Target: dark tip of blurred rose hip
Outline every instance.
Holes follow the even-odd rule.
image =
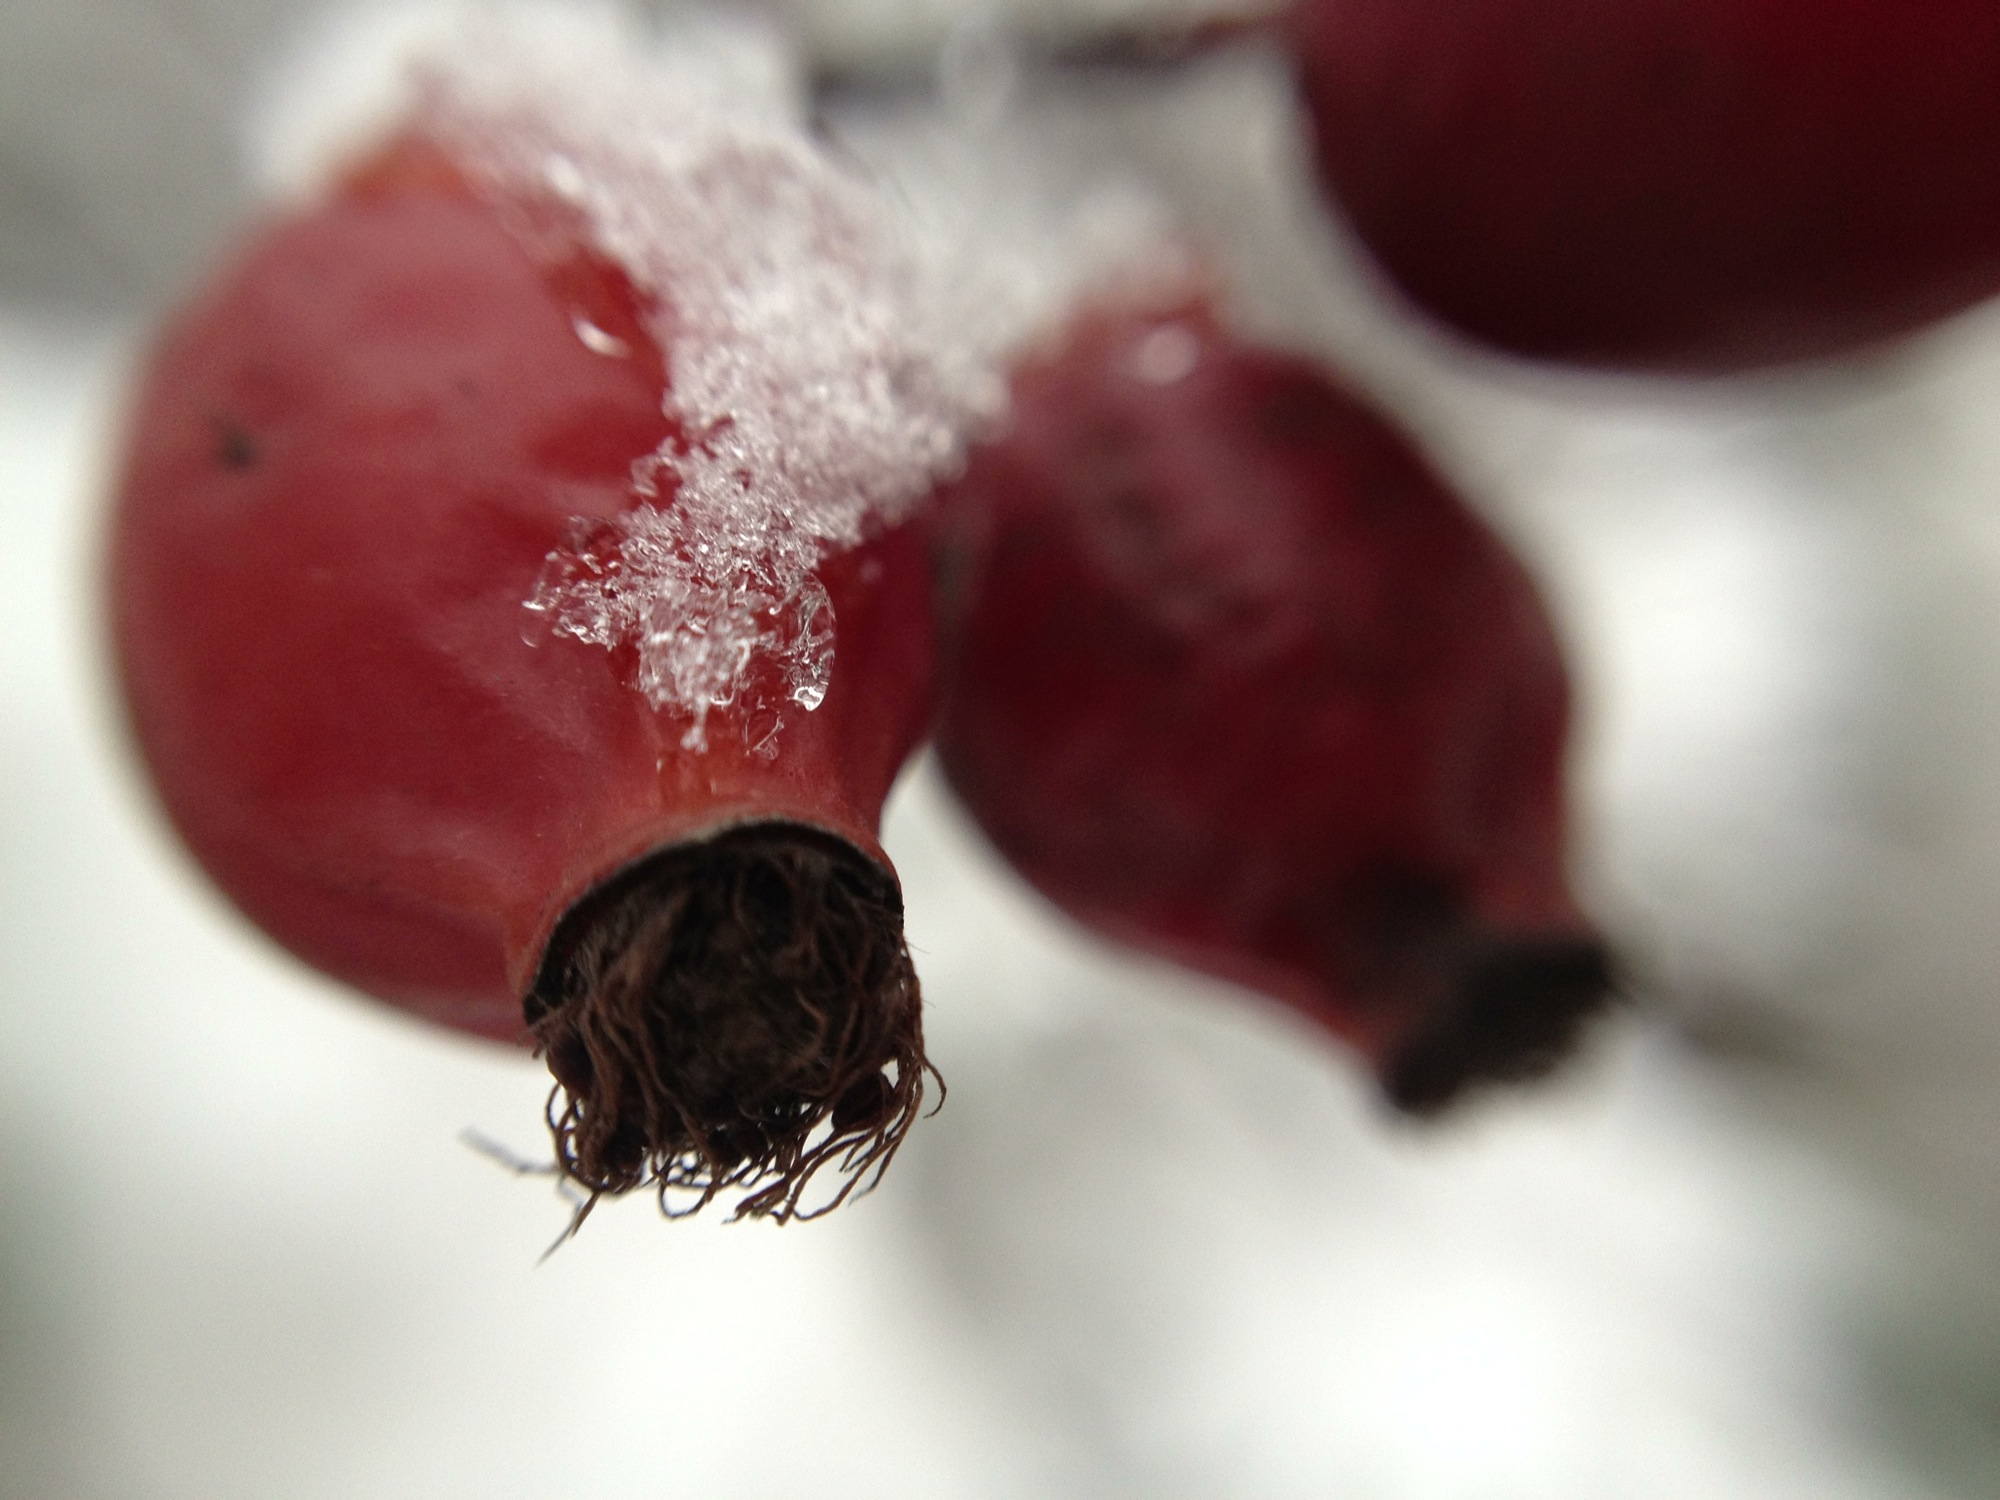
[[[1413,1115],[1435,1115],[1481,1084],[1528,1081],[1549,1073],[1571,1055],[1582,1031],[1617,995],[1617,976],[1611,955],[1602,943],[1588,936],[1535,936],[1490,941],[1460,970],[1445,992],[1379,1063],[1379,1074],[1385,1094],[1393,1105]]]
[[[556,1080],[548,1109],[559,1171],[595,1198],[652,1185],[669,1215],[688,1214],[727,1193],[735,1198],[735,1217],[811,1218],[879,1178],[921,1108],[926,1073],[918,984],[904,940],[901,898],[891,875],[848,842],[801,825],[770,822],[659,851],[600,887],[560,922],[524,1009],[536,1045]],[[829,1167],[842,1180],[816,1203],[803,1202],[812,1179]]]

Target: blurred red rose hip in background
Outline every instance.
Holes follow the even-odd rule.
[[[1288,22],[1325,188],[1379,264],[1416,305],[1464,333],[1514,353],[1619,368],[1714,372],[1839,353],[1915,329],[2000,292],[2000,12],[1985,0],[1621,0],[1295,0]]]
[[[1570,693],[1557,643],[1529,577],[1398,432],[1315,365],[1235,340],[1203,304],[1160,311],[1097,310],[1018,371],[1011,425],[945,494],[947,698],[938,745],[951,784],[1002,853],[1055,904],[1102,933],[1280,997],[1360,1049],[1400,1106],[1428,1111],[1480,1080],[1536,1074],[1557,1059],[1609,989],[1609,964],[1565,881],[1564,749]]]

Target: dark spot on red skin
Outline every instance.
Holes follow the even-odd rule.
[[[1263,439],[1273,444],[1325,446],[1329,429],[1351,426],[1344,408],[1322,388],[1309,380],[1291,379],[1277,382],[1252,405],[1252,429]]]
[[[216,439],[216,454],[220,462],[230,469],[245,470],[254,467],[259,459],[258,445],[249,432],[237,422],[227,416],[217,416],[214,420]]]

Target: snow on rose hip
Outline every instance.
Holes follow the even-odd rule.
[[[1528,575],[1395,430],[1307,361],[1241,344],[1193,299],[1163,310],[1099,309],[1019,370],[1006,435],[976,450],[944,501],[947,697],[937,741],[948,780],[1002,853],[1055,904],[1106,935],[1277,996],[1353,1044],[1374,1066],[1390,1099],[1413,1112],[1436,1109],[1479,1081],[1530,1076],[1555,1062],[1610,989],[1610,963],[1565,882],[1564,750],[1570,694],[1557,642]]]
[[[1709,372],[1838,353],[1913,329],[2000,292],[2000,6],[1980,0],[1353,0],[1293,0],[1288,24],[1326,187],[1377,262],[1416,304],[1462,331],[1512,352],[1614,367]]]
[[[966,413],[899,300],[910,281],[862,194],[783,128],[715,122],[675,90],[625,88],[597,69],[555,99],[535,60],[432,81],[411,126],[300,211],[267,226],[172,326],[152,358],[136,402],[109,558],[114,640],[132,727],[169,815],[210,876],[268,934],[326,973],[442,1024],[535,1046],[555,1074],[550,1112],[560,1170],[591,1196],[652,1184],[676,1210],[727,1193],[740,1212],[791,1218],[874,1178],[918,1110],[927,1066],[897,882],[875,838],[882,800],[930,715],[934,666],[927,555],[916,510]],[[801,1197],[827,1168],[840,1186]]]

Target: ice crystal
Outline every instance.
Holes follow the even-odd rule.
[[[719,89],[707,54],[681,55],[602,28],[520,26],[492,16],[423,63],[423,121],[504,200],[552,203],[651,300],[651,332],[666,358],[666,410],[680,436],[634,466],[638,505],[613,523],[584,529],[550,557],[529,604],[554,630],[606,648],[634,648],[637,686],[655,706],[685,715],[687,746],[703,748],[710,714],[736,706],[754,747],[769,747],[787,705],[810,712],[828,693],[836,641],[831,605],[813,573],[826,557],[904,519],[960,456],[966,436],[1003,404],[997,349],[953,326],[936,268],[869,186],[835,163],[794,120],[781,90]],[[578,327],[588,347],[610,354],[600,329]]]

